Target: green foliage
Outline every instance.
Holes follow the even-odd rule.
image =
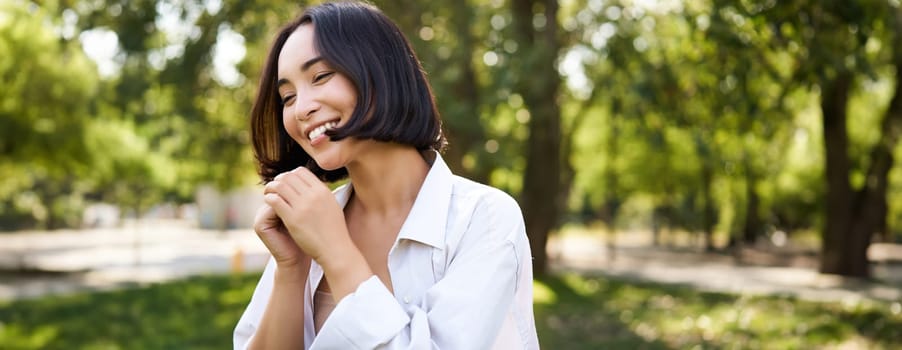
[[[88,156],[83,141],[84,118],[89,112],[84,102],[96,95],[97,81],[93,67],[81,51],[71,43],[60,42],[51,28],[47,27],[45,23],[54,19],[42,9],[16,1],[0,4],[0,52],[4,53],[0,59],[0,74],[3,78],[4,85],[0,98],[0,136],[2,144],[3,165],[14,163],[28,162],[33,166],[58,174],[78,170],[80,164],[78,160]]]
[[[246,128],[246,112],[249,108],[249,87],[225,86],[211,78],[213,46],[224,29],[247,9],[241,2],[224,4],[229,11],[216,11],[193,4],[151,1],[117,2],[92,2],[84,1],[31,3],[16,1],[3,3],[0,18],[0,69],[5,88],[0,93],[0,172],[15,180],[0,185],[0,228],[9,229],[36,226],[50,228],[80,225],[81,210],[87,198],[106,201],[141,211],[160,201],[190,201],[198,183],[214,183],[224,188],[252,182],[253,175]],[[83,33],[95,31],[115,33],[120,67],[110,76],[101,77],[93,63],[85,55],[80,44],[93,45],[97,42],[77,42]],[[178,32],[182,27],[162,23],[174,21],[199,30],[200,36]]]
[[[18,1],[0,3],[0,75],[4,85],[0,92],[0,173],[6,179],[0,187],[0,227],[19,227],[37,223],[46,227],[67,226],[78,222],[86,183],[77,178],[91,173],[90,163],[85,161],[93,156],[85,141],[89,125],[86,121],[91,112],[87,103],[96,96],[98,88],[96,73],[88,58],[74,44],[58,40],[57,33],[46,23],[53,23],[54,17],[42,8]]]
[[[569,157],[575,172],[569,209],[597,213],[584,219],[602,218],[613,207],[645,208],[661,215],[667,224],[691,230],[703,229],[705,218],[713,213],[718,229],[734,236],[753,219],[784,229],[817,228],[823,221],[822,206],[825,192],[823,146],[818,111],[819,84],[840,72],[851,72],[865,79],[857,87],[849,108],[851,137],[848,152],[853,159],[852,183],[862,185],[871,152],[880,133],[879,123],[891,92],[890,48],[892,16],[899,4],[871,1],[813,3],[801,1],[757,2],[714,0],[664,4],[653,7],[630,1],[610,2],[575,1],[564,6],[563,26],[571,43],[563,55],[561,69],[570,81],[564,112],[573,146]],[[890,191],[891,217],[898,218],[899,199],[894,181]]]

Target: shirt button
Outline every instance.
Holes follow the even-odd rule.
[[[410,299],[409,296],[405,296],[403,299],[404,303],[410,304],[408,303],[410,303]]]

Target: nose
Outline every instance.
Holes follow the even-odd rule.
[[[305,94],[305,96],[298,94],[295,98],[294,110],[295,118],[296,119],[301,121],[305,121],[311,118],[314,113],[319,110],[320,106],[316,99],[309,95],[310,94]]]

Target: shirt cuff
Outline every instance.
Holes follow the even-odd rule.
[[[342,298],[330,314],[310,348],[321,348],[371,349],[388,342],[403,330],[410,321],[409,317],[386,286],[374,275],[360,284],[356,291]]]

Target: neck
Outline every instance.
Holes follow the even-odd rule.
[[[368,149],[367,153],[346,166],[355,192],[352,199],[357,207],[365,213],[385,216],[408,212],[412,206],[430,168],[420,153],[415,148],[394,144],[375,142]]]

